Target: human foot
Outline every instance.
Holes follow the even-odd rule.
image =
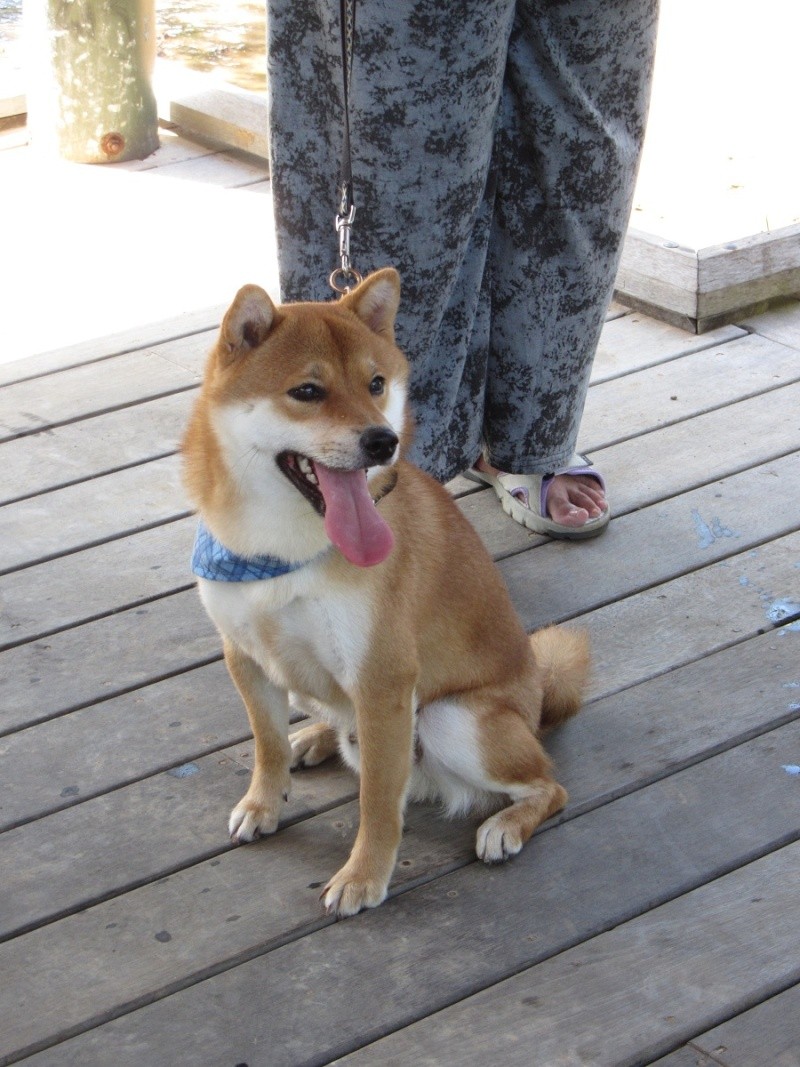
[[[473,477],[493,486],[506,512],[519,523],[534,531],[556,537],[575,539],[594,537],[602,531],[609,521],[610,515],[602,476],[593,471],[584,457],[574,455],[567,469],[552,476],[507,474],[491,466],[481,457],[471,472]]]
[[[591,519],[601,516],[608,507],[604,490],[597,478],[585,475],[556,474],[550,483],[546,498],[547,515],[556,522],[571,527],[582,527]]]

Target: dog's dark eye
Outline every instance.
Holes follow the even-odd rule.
[[[320,386],[311,382],[307,382],[288,390],[288,395],[297,400],[305,402],[322,401],[325,397],[325,390]]]
[[[372,380],[369,387],[370,393],[374,396],[379,396],[383,394],[385,390],[385,380],[381,375],[376,375]]]

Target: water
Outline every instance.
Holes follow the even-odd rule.
[[[262,91],[266,88],[265,27],[265,3],[245,0],[156,0],[159,57],[175,61],[198,71],[223,73],[228,81],[247,89]]]
[[[0,46],[9,41],[17,41],[21,20],[21,0],[0,0]]]
[[[156,0],[158,56],[198,71],[219,73],[229,82],[254,91],[264,91],[266,86],[265,31],[265,5],[263,0]],[[0,0],[0,66],[21,67],[21,47],[22,0]]]

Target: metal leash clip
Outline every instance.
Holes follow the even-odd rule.
[[[340,0],[340,22],[342,69],[343,133],[341,168],[338,192],[338,212],[335,217],[335,224],[339,239],[339,250],[340,266],[329,275],[329,286],[340,295],[346,295],[362,281],[362,275],[353,267],[350,256],[350,236],[356,212],[353,189],[350,135],[350,103],[349,99],[355,32],[355,12],[356,0]]]
[[[347,214],[337,214],[335,220],[336,229],[339,236],[339,256],[341,265],[332,272],[329,278],[329,283],[332,289],[342,295],[348,293],[362,281],[362,276],[352,265],[350,257],[350,235],[356,212],[355,204],[351,204]]]

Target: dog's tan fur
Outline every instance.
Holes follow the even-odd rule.
[[[226,664],[245,703],[255,738],[255,765],[249,790],[231,815],[231,834],[241,842],[275,830],[290,787],[290,767],[315,764],[338,751],[360,772],[360,825],[350,857],[322,893],[326,909],[346,916],[383,901],[395,863],[407,797],[440,798],[451,812],[501,807],[478,830],[476,852],[489,863],[517,853],[539,824],[565,805],[567,793],[554,779],[538,733],[577,712],[588,668],[587,641],[582,634],[554,627],[528,638],[515,615],[507,590],[480,540],[445,489],[396,454],[368,470],[369,488],[395,540],[388,558],[371,566],[355,566],[329,541],[322,517],[276,465],[275,456],[285,448],[333,468],[364,468],[359,442],[370,427],[392,427],[406,448],[411,431],[405,400],[408,365],[394,343],[393,325],[400,294],[396,271],[375,273],[339,303],[274,306],[265,292],[251,285],[241,290],[224,320],[183,445],[187,489],[206,525],[228,548],[243,555],[271,554],[308,564],[278,579],[232,584],[200,580],[203,602],[223,634]],[[324,719],[287,738],[290,691],[316,708]],[[310,382],[320,395],[299,400],[296,389]],[[387,383],[376,396],[378,377]]]

